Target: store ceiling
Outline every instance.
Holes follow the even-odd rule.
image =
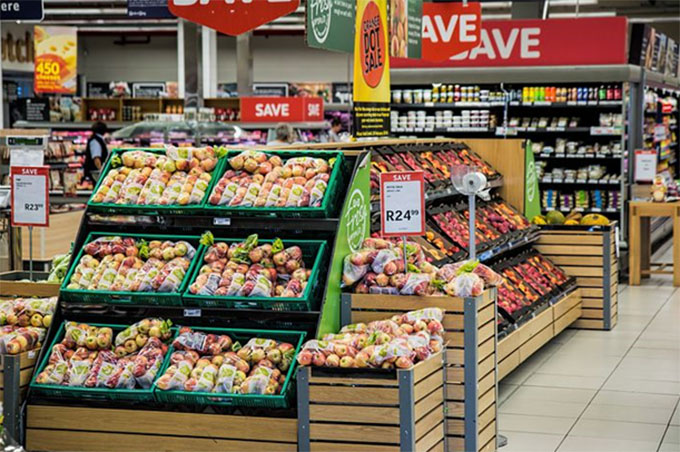
[[[176,29],[176,19],[148,20],[127,18],[127,0],[45,0],[45,22],[51,24],[76,25],[85,33],[120,33],[124,32],[153,33],[173,33]],[[677,35],[680,18],[680,0],[552,0],[549,4],[549,17],[581,17],[626,16],[633,22],[641,22],[657,24],[666,24],[671,29],[670,36]],[[304,32],[304,6],[300,6],[297,11],[260,28],[255,32],[261,34],[284,33],[298,34]],[[482,1],[484,19],[511,19],[512,1]]]

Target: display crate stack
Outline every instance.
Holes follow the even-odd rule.
[[[617,224],[613,223],[607,226],[544,226],[536,248],[557,264],[570,275],[575,277],[583,299],[582,314],[573,326],[577,328],[611,330],[616,326],[618,315],[618,286],[619,272],[617,242]]]

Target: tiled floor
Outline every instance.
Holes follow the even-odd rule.
[[[655,277],[638,287],[620,286],[618,325],[611,331],[567,330],[551,341],[500,383],[499,432],[508,438],[508,443],[500,452],[558,451],[563,452],[657,452],[680,452],[680,289],[673,288],[669,277]]]

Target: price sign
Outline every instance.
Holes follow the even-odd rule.
[[[654,180],[657,172],[657,154],[656,150],[643,150],[639,149],[635,150],[634,175],[635,182],[650,182]]]
[[[49,206],[48,183],[49,167],[37,167],[13,166],[10,168],[11,180],[11,222],[12,226],[36,226],[45,227],[49,226]]]
[[[667,137],[666,126],[662,125],[656,125],[654,128],[654,142],[659,142],[665,140],[666,140]]]
[[[381,212],[381,232],[384,237],[397,236],[424,235],[425,229],[424,173],[420,171],[412,172],[389,172],[380,174]]]

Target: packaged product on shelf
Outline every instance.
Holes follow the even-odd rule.
[[[13,325],[6,325],[0,329],[0,354],[6,354],[15,355],[32,350],[38,347],[45,336],[46,332],[45,328],[33,327],[21,327]]]
[[[7,325],[22,327],[41,327],[46,328],[50,326],[52,317],[57,303],[57,297],[52,297],[48,298],[22,298],[0,299],[0,326]]]

